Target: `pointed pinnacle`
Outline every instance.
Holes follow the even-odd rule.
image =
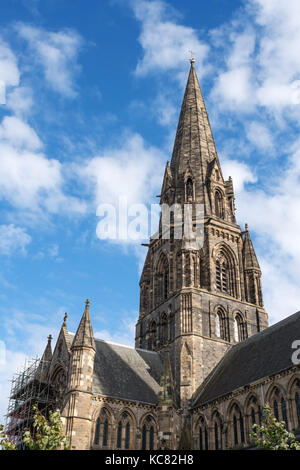
[[[67,323],[66,323],[68,315],[66,311],[64,316],[63,323],[63,327],[66,327],[67,325]]]
[[[51,344],[52,339],[53,339],[51,334],[50,334],[47,339],[48,339],[48,344]]]

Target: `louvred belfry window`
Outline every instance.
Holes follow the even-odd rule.
[[[234,254],[230,248],[224,243],[219,249],[215,256],[215,268],[216,290],[225,294],[229,295],[233,297],[237,297],[239,292],[237,280],[237,262]]]
[[[216,217],[218,217],[224,219],[224,206],[223,197],[220,191],[218,189],[215,193],[215,213]]]

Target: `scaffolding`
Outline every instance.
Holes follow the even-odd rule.
[[[39,411],[48,419],[50,409],[52,409],[53,401],[53,395],[49,380],[49,361],[36,357],[36,358],[26,362],[22,371],[14,376],[11,383],[11,389],[6,419],[6,433],[9,439],[20,449],[24,448],[23,441],[23,435],[25,430],[29,430],[34,436],[33,421],[34,416],[33,409],[33,405],[37,405]]]

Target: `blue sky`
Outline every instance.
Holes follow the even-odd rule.
[[[159,193],[166,159],[170,159],[179,111],[189,67],[189,50],[194,50],[197,71],[205,97],[225,177],[232,175],[236,194],[237,215],[240,224],[249,223],[262,270],[265,302],[272,324],[299,309],[298,285],[300,260],[299,222],[300,190],[299,182],[300,68],[300,5],[298,0],[239,0],[182,1],[110,0],[84,2],[80,0],[1,0],[0,5],[0,98],[5,83],[5,103],[0,104],[0,311],[1,318],[0,351],[5,352],[0,359],[0,414],[5,410],[9,379],[27,357],[42,353],[48,334],[57,335],[66,310],[70,331],[75,331],[84,307],[85,298],[90,298],[93,323],[97,336],[126,344],[133,343],[139,300],[138,280],[145,250],[137,243],[104,242],[96,238],[96,210],[99,203],[116,201],[118,196],[126,194],[131,202],[151,203]]]

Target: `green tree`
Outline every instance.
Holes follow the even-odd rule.
[[[254,439],[255,445],[261,449],[270,450],[300,450],[300,444],[295,438],[294,434],[287,431],[285,426],[285,422],[280,422],[272,415],[271,410],[269,405],[264,405],[264,416],[262,420],[262,425],[260,426],[256,424],[253,425],[253,430],[250,434]]]
[[[15,444],[10,441],[7,436],[4,430],[4,426],[2,425],[0,425],[0,448],[3,450],[16,450],[16,448]]]
[[[22,441],[28,450],[70,450],[70,445],[69,438],[64,435],[62,422],[60,412],[59,410],[49,412],[49,419],[47,420],[38,409],[37,404],[32,407],[34,412],[33,425],[33,433],[31,433],[29,429],[24,432]],[[17,450],[15,445],[9,440],[4,430],[4,426],[0,424],[0,445],[3,450]]]
[[[69,438],[64,435],[62,422],[59,410],[49,412],[49,422],[38,409],[36,405],[33,406],[34,414],[34,419],[33,423],[34,435],[32,436],[29,430],[25,431],[23,437],[23,442],[29,450],[70,450]]]

